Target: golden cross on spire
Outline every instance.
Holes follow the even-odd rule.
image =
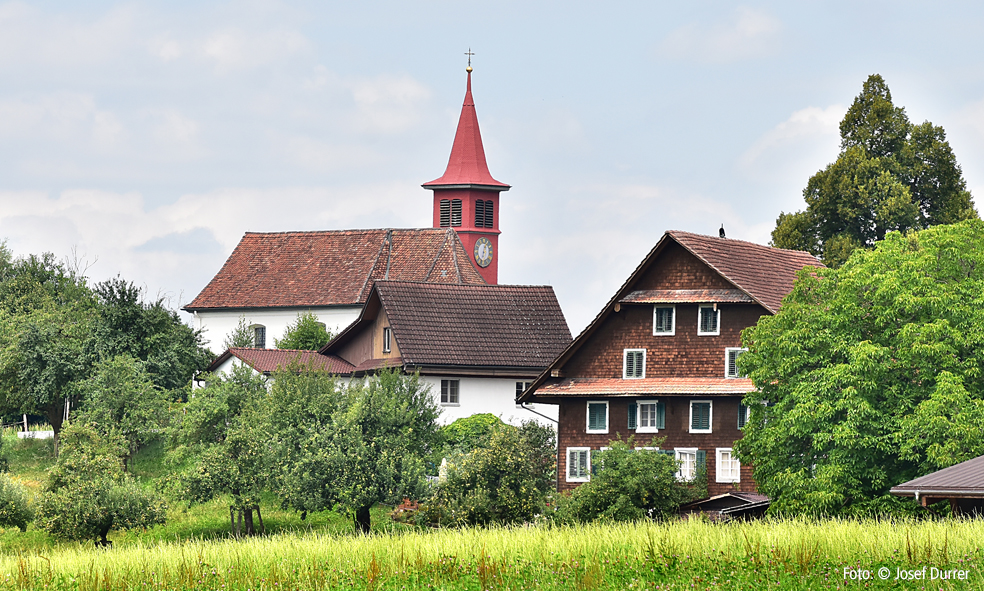
[[[471,56],[476,55],[471,51],[470,46],[468,50],[468,51],[464,54],[468,56],[468,64],[466,69],[467,73],[472,71],[471,62]]]

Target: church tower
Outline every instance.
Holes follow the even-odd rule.
[[[438,228],[454,227],[481,276],[491,285],[497,284],[498,241],[499,232],[499,193],[511,187],[492,178],[487,165],[471,90],[471,69],[470,62],[467,68],[467,85],[462,109],[447,168],[443,176],[421,186],[433,190],[433,227]]]

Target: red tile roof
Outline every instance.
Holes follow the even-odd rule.
[[[682,377],[680,378],[655,378],[633,379],[603,378],[571,378],[539,386],[536,391],[536,398],[551,397],[629,396],[668,395],[701,396],[740,395],[756,390],[751,380],[743,378],[698,378]]]
[[[349,374],[354,370],[353,366],[339,357],[333,356],[320,355],[317,351],[304,350],[241,348],[231,348],[221,355],[208,367],[207,371],[213,372],[227,360],[231,357],[236,357],[255,370],[262,373],[271,373],[294,364],[307,368],[326,371],[333,374]]]
[[[473,285],[447,285],[410,282],[378,281],[374,289],[390,323],[396,343],[404,364],[412,366],[449,366],[537,368],[545,367],[571,341],[571,334],[552,288],[548,286]],[[331,353],[338,350],[353,337],[372,325],[373,318],[366,317],[366,307],[358,320],[347,328],[321,351]]]
[[[779,249],[744,241],[702,235],[678,231],[668,231],[669,236],[773,313],[778,312],[782,298],[790,292],[798,271],[807,266],[822,267],[821,263],[808,252]]]
[[[246,233],[218,273],[194,300],[183,308],[190,311],[211,309],[285,307],[315,307],[337,305],[358,305],[364,302],[375,280],[386,279],[443,283],[484,285],[485,281],[472,264],[456,233],[450,229],[376,229],[333,231],[265,233]]]
[[[917,493],[923,496],[939,496],[948,494],[984,497],[984,456],[978,457],[909,481],[892,488],[890,492],[895,495],[906,496],[912,496]]]
[[[689,303],[754,303],[753,298],[740,289],[679,289],[677,290],[640,290],[632,292],[619,301],[623,303],[656,304]]]

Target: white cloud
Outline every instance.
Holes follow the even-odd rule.
[[[199,126],[197,122],[172,109],[155,112],[152,112],[152,116],[157,122],[154,127],[154,136],[162,142],[174,144],[191,144],[197,139]]]
[[[825,108],[809,107],[793,112],[790,117],[762,135],[738,159],[738,168],[744,176],[759,181],[785,183],[796,182],[802,190],[809,176],[836,158],[839,142],[839,125],[848,107],[834,104]]]
[[[224,71],[246,69],[271,63],[311,49],[311,42],[302,34],[293,30],[282,28],[264,31],[246,31],[236,28],[217,31],[211,34],[200,45],[201,53],[215,64],[217,70]]]
[[[729,63],[772,54],[778,47],[782,23],[776,18],[766,12],[746,7],[738,7],[729,20],[709,25],[703,24],[694,24],[686,25],[671,32],[659,45],[658,54],[666,58],[711,63]]]
[[[79,93],[55,93],[43,95],[0,100],[0,137],[35,140],[43,139],[64,142],[73,138],[84,143],[91,143],[100,148],[106,149],[120,144],[126,137],[126,129],[115,113],[99,108],[93,96]]]
[[[421,120],[421,105],[431,96],[430,90],[419,82],[408,76],[381,75],[371,78],[362,78],[350,80],[346,83],[356,104],[357,111],[356,122],[361,131],[380,133],[398,133],[410,129]]]

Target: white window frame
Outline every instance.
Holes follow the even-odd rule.
[[[650,426],[642,426],[642,413],[641,406],[645,404],[650,404],[658,408],[658,400],[654,399],[648,399],[646,400],[639,400],[635,403],[637,407],[636,412],[636,427],[635,431],[638,433],[658,433],[660,429]],[[652,420],[655,422],[655,413]]]
[[[516,381],[516,399],[527,389],[528,389],[533,382]],[[516,408],[524,408],[522,404],[516,402]],[[531,403],[530,405],[531,409],[533,406]],[[519,389],[521,385],[522,389]]]
[[[674,448],[675,455],[675,459],[678,463],[678,469],[675,476],[678,481],[685,482],[691,482],[696,478],[697,468],[697,454],[700,449],[693,447],[685,448]],[[686,461],[682,456],[685,454],[691,454],[693,459],[689,475],[685,473]]]
[[[453,407],[460,406],[460,393],[461,395],[460,379],[442,379],[441,382],[440,402],[441,406]],[[451,403],[451,383],[456,383],[455,393],[457,401]],[[448,402],[444,402],[444,383],[448,382]]]
[[[654,305],[653,314],[653,336],[675,336],[676,305]],[[667,332],[656,332],[656,311],[659,309],[665,309],[667,308],[671,309],[671,329]]]
[[[633,349],[623,349],[623,379],[645,379],[646,371],[646,348],[637,348]],[[642,355],[642,369],[641,376],[627,376],[627,358],[630,353],[636,353],[641,351]]]
[[[634,451],[639,451],[643,450],[648,451],[658,451],[661,449],[658,447],[646,446],[643,446],[639,447],[634,447]]]
[[[390,353],[392,348],[392,331],[390,327],[383,327],[382,348],[382,353]]]
[[[586,482],[590,481],[591,473],[591,447],[566,447],[565,462],[565,476],[566,482]],[[585,475],[571,477],[570,466],[570,456],[571,452],[583,452],[587,454],[587,459],[586,463],[587,469]]]
[[[715,462],[716,482],[721,483],[740,483],[740,463],[734,456],[733,448],[716,448]],[[722,468],[725,461],[721,458],[724,453],[728,454],[729,469],[726,473]]]
[[[698,336],[716,336],[720,335],[721,319],[720,309],[715,306],[705,305],[701,305],[698,307],[697,328],[697,332]],[[716,314],[716,330],[712,332],[705,332],[701,331],[701,310],[708,309],[712,311]]]
[[[609,401],[591,400],[586,402],[586,421],[585,423],[586,433],[606,434],[609,432],[610,414]],[[590,404],[605,404],[605,426],[603,430],[597,430],[599,429],[592,430],[590,427]]]
[[[725,377],[731,379],[747,377],[739,374],[736,366],[736,374],[729,374],[730,365],[730,361],[729,357],[732,352],[739,352],[739,357],[741,352],[747,352],[748,348],[736,347],[729,347],[725,349],[725,356],[724,365],[725,363],[724,373]]]
[[[713,400],[691,400],[689,407],[689,418],[688,427],[689,433],[712,433],[713,425]],[[696,403],[709,403],[709,414],[708,429],[693,429],[693,405]]]

